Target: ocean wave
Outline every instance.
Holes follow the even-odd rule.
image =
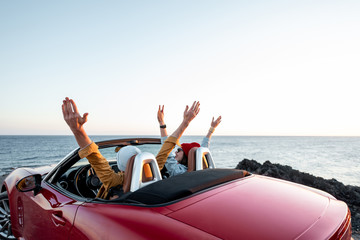
[[[36,157],[30,157],[19,159],[21,161],[25,161],[38,159],[37,155]]]
[[[0,151],[0,155],[10,154],[13,152],[10,150],[6,151]]]

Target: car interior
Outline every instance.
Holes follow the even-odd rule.
[[[214,162],[211,154],[208,148],[201,147],[190,149],[188,159],[188,172],[180,175],[165,179],[162,178],[157,162],[154,155],[148,152],[143,152],[133,157],[128,161],[125,173],[123,189],[123,193],[119,198],[110,201],[123,203],[142,204],[150,205],[167,203],[203,190],[229,181],[248,176],[249,172],[232,169],[217,169]],[[57,171],[50,173],[49,181],[64,192],[84,198],[91,198],[98,201],[107,201],[95,198],[97,193],[102,184],[100,180],[86,159],[81,159],[75,150],[74,154],[63,160],[58,167]],[[137,140],[129,140],[125,143],[109,142],[110,141],[97,143],[100,149],[112,148],[112,153],[122,147],[128,145],[135,145],[142,144]],[[109,164],[115,172],[119,171],[115,160],[110,160]],[[150,143],[155,143],[151,140]]]

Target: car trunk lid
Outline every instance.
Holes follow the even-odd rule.
[[[331,201],[336,201],[320,194],[292,183],[261,176],[254,176],[241,181],[232,183],[219,189],[213,190],[214,194],[206,193],[203,198],[195,196],[196,201],[189,199],[167,207],[173,210],[167,216],[185,223],[223,239],[295,239],[300,237],[319,221],[325,215],[333,219],[331,224],[323,235],[330,236],[342,222],[341,214],[328,216],[326,213]],[[334,211],[338,213],[344,211],[344,209]]]

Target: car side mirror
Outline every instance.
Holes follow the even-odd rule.
[[[34,191],[34,197],[40,191],[41,187],[41,181],[42,179],[40,174],[34,174],[36,175],[31,175],[23,178],[17,182],[16,187],[20,192],[23,192]]]

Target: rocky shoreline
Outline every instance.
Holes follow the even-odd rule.
[[[244,159],[236,165],[236,169],[243,169],[255,174],[263,175],[277,178],[301,184],[311,187],[319,189],[329,193],[339,200],[346,202],[351,212],[352,218],[352,228],[354,235],[354,239],[360,239],[360,187],[357,186],[345,185],[335,179],[331,179],[329,180],[296,170],[289,166],[277,164],[274,164],[269,161],[264,162],[264,164],[261,164],[254,160]]]

